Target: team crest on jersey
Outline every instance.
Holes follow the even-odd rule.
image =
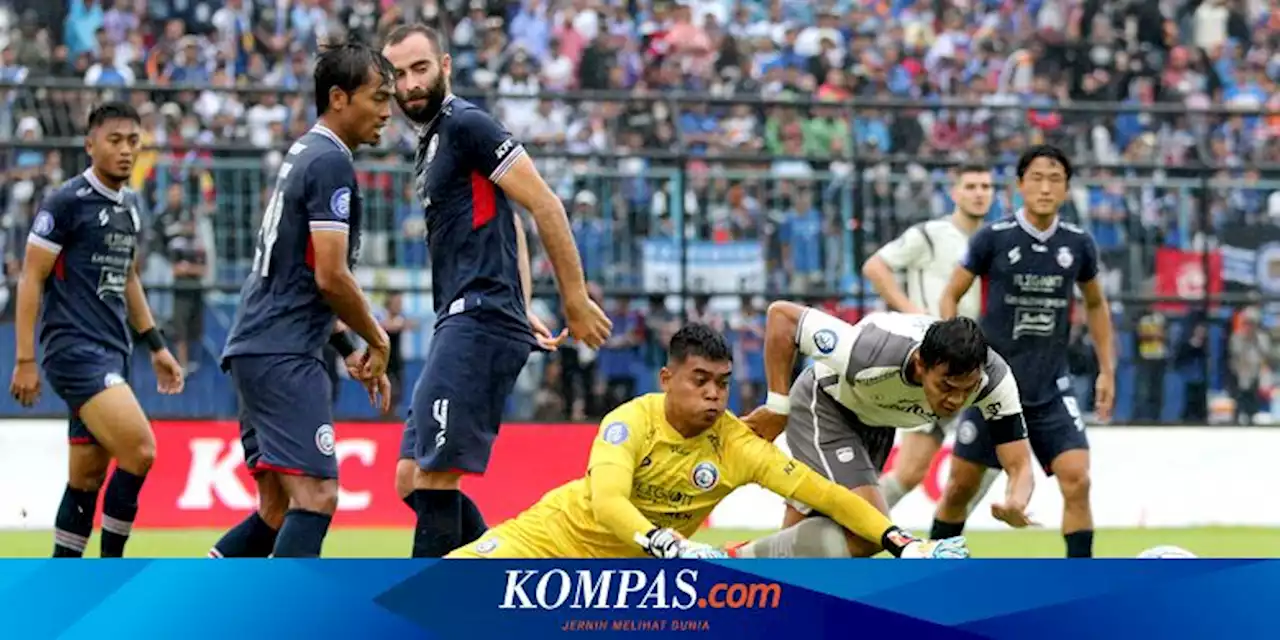
[[[52,232],[54,228],[54,220],[52,214],[48,211],[41,210],[37,215],[32,226],[32,232],[40,236],[45,236]]]
[[[326,456],[330,456],[334,455],[335,449],[335,434],[333,426],[329,424],[322,424],[317,430],[315,436],[315,444],[320,453]]]
[[[439,134],[433,134],[428,143],[425,160],[426,163],[431,163],[436,156],[438,150],[439,140]]]
[[[960,443],[968,445],[973,443],[976,438],[977,432],[976,425],[970,420],[964,420],[957,431],[957,438]]]
[[[833,352],[837,346],[838,340],[836,333],[829,329],[821,329],[813,334],[813,339],[815,347],[822,354],[827,355]]]
[[[708,491],[717,486],[720,477],[718,468],[713,463],[704,461],[697,464],[693,469],[691,476],[692,483],[697,488],[704,491]]]
[[[607,442],[614,445],[620,445],[628,439],[629,435],[629,430],[625,424],[621,422],[615,422],[608,425],[605,429],[603,435],[603,439]]]
[[[1074,258],[1069,248],[1064,246],[1065,247],[1060,247],[1057,257],[1057,261],[1060,266],[1065,269],[1069,268],[1073,264]]]
[[[480,541],[475,548],[476,553],[481,555],[488,554],[496,550],[499,544],[496,538],[487,538],[487,539]]]
[[[345,220],[349,219],[350,213],[351,188],[344,186],[335,190],[331,196],[330,203],[330,209],[333,216],[340,220]]]

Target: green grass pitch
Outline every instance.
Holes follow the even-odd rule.
[[[1134,557],[1144,549],[1159,545],[1174,545],[1183,547],[1202,557],[1280,557],[1280,529],[1223,527],[1219,528],[1099,530],[1095,539],[1095,553],[1101,557]],[[1018,531],[972,532],[967,535],[974,558],[1054,558],[1063,556],[1063,542],[1057,531],[1040,529]],[[408,557],[411,546],[411,532],[406,529],[338,529],[330,533],[325,544],[325,558]],[[128,557],[205,557],[209,548],[222,534],[216,530],[142,530],[134,532],[127,551]],[[0,557],[49,557],[52,547],[52,533],[48,531],[0,531]],[[714,544],[750,539],[768,533],[759,531],[705,530],[697,539]],[[87,555],[97,556],[98,542],[96,532]]]

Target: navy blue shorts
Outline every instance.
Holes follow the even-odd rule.
[[[1050,464],[1061,454],[1072,450],[1089,448],[1084,422],[1075,398],[1067,393],[1046,404],[1033,407],[1023,407],[1030,445],[1037,460],[1048,475],[1052,475]],[[956,431],[954,455],[959,458],[991,468],[1001,468],[995,453],[995,448],[980,410],[971,407],[966,412]]]
[[[515,337],[486,332],[471,323],[456,323],[441,326],[433,336],[421,376],[415,387],[401,445],[401,457],[413,457],[422,470],[483,474],[487,468],[493,444],[498,434],[506,402],[531,351],[532,345]]]
[[[336,438],[332,418],[332,387],[324,364],[314,357],[295,355],[265,355],[261,356],[236,356],[227,360],[238,400],[241,437],[247,465],[254,475],[266,471],[328,479],[338,478],[338,465],[335,453]]]
[[[79,417],[80,408],[92,398],[107,388],[127,383],[129,364],[127,354],[96,344],[87,342],[61,349],[46,356],[41,364],[45,378],[52,390],[67,404],[70,413],[68,440],[71,444],[97,444],[97,440]]]

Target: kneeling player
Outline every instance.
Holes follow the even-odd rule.
[[[148,420],[126,380],[132,344],[129,326],[138,331],[150,350],[160,393],[179,393],[183,386],[182,370],[163,343],[150,312],[135,262],[140,226],[136,195],[125,188],[140,142],[140,118],[131,106],[110,102],[93,110],[89,117],[86,149],[93,163],[87,171],[65,183],[46,198],[32,225],[19,286],[16,315],[16,363],[12,374],[11,393],[25,407],[37,401],[41,384],[35,364],[35,326],[44,305],[40,338],[43,370],[55,392],[66,402],[71,412],[69,481],[56,517],[54,557],[81,557],[91,534],[97,498],[112,457],[118,462],[103,499],[101,557],[121,557],[138,509],[138,495],[155,456],[155,439]]]
[[[888,512],[878,485],[878,476],[890,452],[896,428],[915,428],[953,417],[966,407],[975,406],[991,419],[997,454],[1011,478],[1004,503],[991,505],[993,515],[1016,527],[1029,524],[1024,513],[1034,487],[1025,427],[1016,384],[1005,361],[988,346],[976,321],[964,317],[941,322],[930,316],[874,312],[854,326],[815,309],[787,302],[774,302],[767,316],[765,365],[769,391],[767,404],[746,417],[747,424],[758,434],[771,441],[784,430],[792,455],[825,477],[853,491],[883,512]],[[783,526],[788,528],[810,516],[814,507],[799,497],[788,505]],[[874,540],[850,534],[848,554],[858,558],[880,552]],[[790,386],[790,377],[798,350],[815,362]]]
[[[592,448],[586,476],[551,491],[518,517],[495,527],[478,540],[447,555],[454,558],[605,558],[655,556],[660,558],[724,556],[723,552],[688,540],[721,500],[739,486],[756,483],[785,497],[805,500],[859,536],[878,542],[898,557],[968,557],[962,538],[926,543],[895,527],[885,516],[854,494],[830,482],[785,455],[773,445],[756,437],[739,419],[726,411],[733,356],[723,337],[705,325],[691,324],[678,331],[670,342],[667,365],[659,373],[663,393],[645,395],[626,403],[606,416]]]

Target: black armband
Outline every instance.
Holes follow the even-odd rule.
[[[918,541],[915,537],[896,526],[891,526],[882,536],[880,543],[883,548],[896,558],[901,556],[904,549],[910,544]]]
[[[152,353],[159,352],[166,348],[161,332],[158,328],[154,327],[140,334],[141,339]]]
[[[1013,415],[990,419],[986,425],[991,440],[996,446],[1025,439],[1029,436],[1023,414],[1019,413]]]
[[[332,333],[329,340],[329,344],[337,351],[342,358],[346,358],[356,351],[355,343],[345,331],[340,331]]]

